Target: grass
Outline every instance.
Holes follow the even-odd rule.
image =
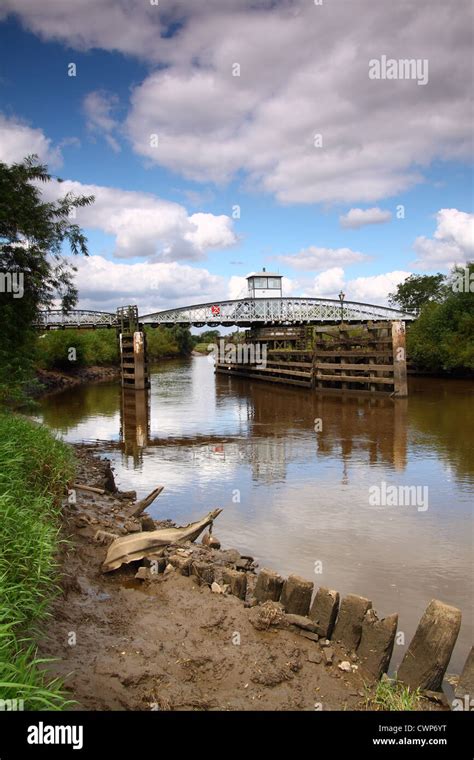
[[[55,558],[57,553],[61,499],[65,483],[73,474],[72,454],[66,446],[53,438],[47,430],[21,417],[0,412],[0,699],[24,699],[25,709],[60,709],[67,705],[59,679],[50,680],[41,666],[46,661],[38,658],[35,643],[40,624],[48,615],[48,607],[57,588],[58,568]]]
[[[378,682],[374,693],[367,694],[366,701],[367,709],[371,709],[389,711],[412,711],[417,710],[420,697],[420,689],[413,690],[399,682],[384,678]]]

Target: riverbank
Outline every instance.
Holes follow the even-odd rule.
[[[332,641],[330,647],[309,631],[279,624],[271,617],[265,619],[265,610],[228,593],[216,593],[196,576],[180,574],[187,563],[199,561],[201,567],[210,566],[221,590],[223,573],[245,569],[250,589],[256,577],[252,560],[231,549],[218,549],[200,544],[187,544],[176,559],[169,558],[156,574],[143,567],[137,579],[138,561],[106,574],[101,571],[111,537],[170,525],[170,520],[158,521],[129,517],[134,501],[134,493],[96,493],[75,489],[76,503],[63,502],[63,535],[68,542],[61,544],[62,594],[53,602],[51,619],[44,628],[40,646],[41,656],[56,659],[47,672],[65,680],[78,709],[97,710],[344,710],[377,709],[379,694],[353,659],[348,673],[339,667],[348,655]],[[94,456],[87,446],[76,446],[76,480],[83,485],[102,488],[108,479],[109,463]],[[417,709],[440,709],[437,704],[421,699]]]
[[[47,429],[11,414],[0,414],[0,700],[13,700],[18,709],[51,709],[59,709],[65,705],[60,683],[42,670],[38,658],[36,644],[39,629],[50,613],[49,604],[55,592],[58,574],[57,556],[61,514],[61,498],[64,492],[64,484],[73,472],[73,456],[69,447],[53,438]]]
[[[33,398],[39,398],[45,395],[81,385],[89,383],[106,382],[120,377],[120,366],[89,366],[68,371],[37,369],[35,374],[37,383],[32,390],[30,394]]]

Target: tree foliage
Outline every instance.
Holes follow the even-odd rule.
[[[430,302],[440,303],[446,296],[446,279],[443,274],[439,273],[435,275],[410,275],[404,282],[399,284],[394,292],[389,295],[388,300],[390,305],[398,307],[404,311],[414,314],[419,314],[423,306]]]
[[[65,247],[73,254],[88,255],[86,238],[78,225],[73,222],[74,209],[92,204],[94,196],[76,196],[70,193],[55,202],[44,200],[41,186],[53,181],[45,165],[39,163],[38,156],[32,155],[20,162],[8,165],[0,161],[0,274],[2,289],[0,304],[2,339],[0,346],[0,386],[11,384],[21,385],[29,376],[34,350],[34,333],[32,326],[39,309],[51,306],[56,300],[66,312],[77,303],[77,291],[73,283],[74,267],[64,255]],[[22,282],[22,291],[11,292],[7,286],[13,278]]]
[[[442,290],[442,301],[428,300],[422,306],[418,319],[409,327],[407,341],[408,355],[410,359],[419,369],[437,372],[474,372],[474,263],[468,263],[465,268],[455,267],[450,275],[443,277]]]

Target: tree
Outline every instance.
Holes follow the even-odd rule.
[[[0,386],[20,385],[30,377],[34,338],[33,324],[40,308],[50,307],[56,298],[65,312],[69,310],[77,303],[77,291],[72,280],[75,268],[63,254],[65,244],[73,254],[88,255],[86,238],[78,225],[73,222],[73,210],[91,204],[94,196],[76,196],[71,193],[54,202],[43,201],[41,185],[53,181],[46,166],[40,163],[37,155],[31,155],[21,162],[8,165],[0,161],[0,313],[2,336],[0,344]]]
[[[404,282],[399,284],[394,292],[389,295],[388,300],[391,306],[397,306],[408,313],[419,314],[423,306],[430,301],[437,303],[441,302],[445,298],[447,287],[446,278],[443,274],[439,273],[435,275],[410,275]]]
[[[446,280],[447,284],[444,291],[444,300],[440,302],[430,301],[424,304],[417,320],[409,326],[407,341],[408,355],[419,369],[437,372],[453,372],[470,373],[474,372],[474,263],[468,263],[465,269],[456,266]]]

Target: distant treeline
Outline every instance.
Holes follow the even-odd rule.
[[[119,349],[116,331],[112,329],[98,329],[96,330],[56,330],[47,332],[38,336],[35,347],[35,365],[41,368],[48,369],[67,370],[73,368],[88,366],[109,366],[119,364]],[[147,342],[149,359],[152,361],[167,357],[185,356],[190,354],[199,336],[192,336],[189,329],[176,326],[172,327],[146,328]]]

